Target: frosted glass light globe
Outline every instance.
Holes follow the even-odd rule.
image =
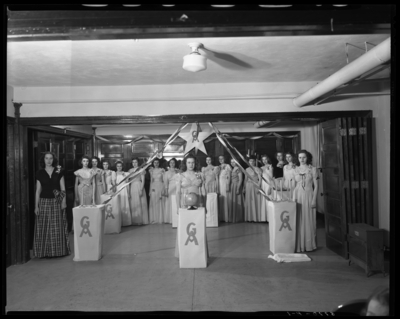
[[[184,62],[183,65],[183,69],[192,72],[197,72],[202,71],[207,69],[207,63],[206,65],[207,58],[198,54],[190,54],[183,57]]]

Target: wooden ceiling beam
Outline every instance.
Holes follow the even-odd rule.
[[[59,40],[64,39],[75,40],[98,39],[160,38],[207,37],[260,36],[313,35],[355,34],[390,33],[393,11],[392,5],[358,5],[340,9],[332,7],[326,8],[311,6],[294,6],[288,9],[255,10],[257,6],[252,10],[201,10],[196,7],[189,8],[176,6],[175,10],[151,10],[120,8],[116,10],[86,10],[81,6],[75,11],[58,9],[63,7],[47,6],[47,10],[13,11],[11,5],[7,13],[8,21],[8,41],[51,40]],[[35,5],[36,9],[42,7]]]
[[[315,121],[321,121],[341,117],[366,117],[371,116],[372,111],[329,111],[325,112],[294,112],[272,113],[249,113],[217,114],[188,114],[170,115],[148,116],[95,116],[87,117],[83,116],[79,117],[51,117],[21,118],[19,122],[23,125],[31,125],[29,126],[42,125],[115,125],[138,124],[158,124],[181,123],[191,123],[198,122],[202,123],[211,122],[218,124],[218,122],[249,122],[285,120],[292,121],[300,121],[304,120]]]

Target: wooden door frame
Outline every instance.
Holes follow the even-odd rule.
[[[249,122],[285,120],[319,120],[321,121],[336,118],[343,116],[350,117],[365,117],[372,114],[371,110],[363,111],[337,111],[315,112],[285,112],[241,113],[220,113],[198,114],[181,114],[149,116],[110,116],[54,117],[40,117],[20,118],[21,125],[31,126],[58,125],[105,125],[148,124],[186,123],[203,122]]]
[[[190,114],[147,116],[117,116],[111,117],[107,116],[89,117],[54,117],[19,118],[19,108],[23,105],[20,103],[14,103],[16,110],[15,125],[19,137],[15,139],[14,149],[20,157],[15,160],[15,172],[14,181],[15,185],[20,185],[21,191],[21,196],[15,203],[17,213],[18,221],[14,221],[18,227],[13,226],[18,232],[14,233],[15,246],[19,248],[16,253],[12,251],[12,256],[17,256],[12,260],[12,264],[24,263],[30,260],[28,245],[29,234],[25,234],[29,228],[29,208],[27,204],[29,193],[26,181],[28,165],[28,157],[27,132],[28,128],[55,133],[63,134],[64,130],[48,126],[51,125],[97,125],[106,124],[110,125],[115,124],[156,124],[197,122],[257,122],[261,120],[269,121],[280,120],[288,120],[317,119],[321,120],[343,117],[371,117],[372,111],[368,110],[362,111],[344,111],[310,112],[262,113],[209,114]],[[89,138],[93,135],[75,132],[67,132],[72,136]]]

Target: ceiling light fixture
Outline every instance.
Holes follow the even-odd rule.
[[[193,43],[188,43],[188,46],[193,50],[190,54],[183,57],[184,62],[183,63],[183,69],[187,71],[193,72],[197,72],[205,70],[207,67],[207,63],[206,65],[207,58],[203,56],[198,52],[198,48],[203,46],[203,44],[196,42],[191,42]]]
[[[123,4],[124,7],[137,7],[141,6],[141,4]]]
[[[211,5],[212,7],[219,8],[228,8],[236,6],[234,5]]]
[[[333,6],[339,7],[343,7],[348,5],[346,4],[333,4]]]
[[[286,7],[290,7],[293,5],[259,5],[260,7],[265,8],[281,8]]]
[[[174,4],[164,4],[161,6],[168,7],[172,7],[176,5]]]
[[[83,6],[94,7],[104,7],[109,5],[107,4],[82,4]]]

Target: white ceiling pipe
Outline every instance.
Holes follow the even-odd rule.
[[[372,69],[390,60],[391,56],[390,51],[390,37],[384,41],[338,71],[299,96],[293,99],[293,104],[298,107],[301,107],[321,96],[345,84]]]

